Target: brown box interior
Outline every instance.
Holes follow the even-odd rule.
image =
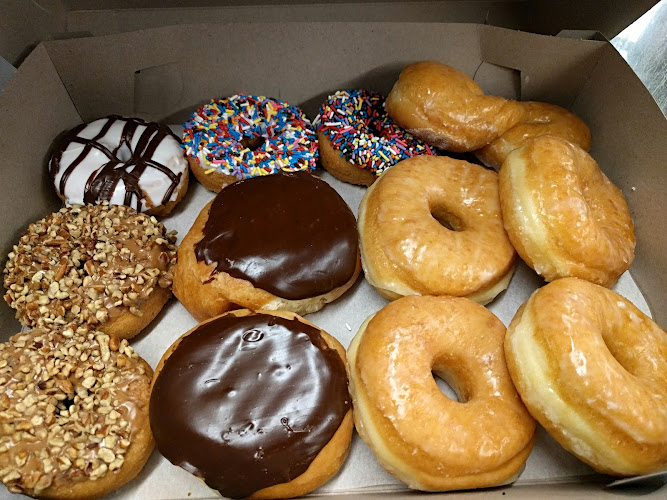
[[[376,22],[445,22],[486,24],[536,33],[555,35],[564,29],[581,30],[597,30],[610,39],[654,5],[659,0],[635,0],[631,1],[603,0],[394,0],[375,1],[355,0],[248,0],[34,0],[30,1],[0,0],[0,55],[16,67],[40,41],[80,36],[101,35],[170,25],[215,22],[353,21]]]
[[[662,294],[667,282],[667,223],[661,215],[666,201],[667,171],[661,167],[667,155],[667,122],[645,88],[608,42],[536,35],[489,26],[468,24],[352,22],[258,23],[183,25],[89,38],[43,42],[29,55],[0,96],[0,147],[2,159],[0,252],[5,256],[26,226],[61,205],[43,172],[53,138],[77,124],[112,113],[139,116],[172,124],[180,124],[192,109],[212,97],[244,92],[270,95],[303,107],[311,119],[326,95],[342,88],[362,87],[388,92],[403,66],[415,60],[431,59],[450,64],[475,77],[486,92],[527,100],[544,100],[572,109],[590,125],[593,138],[591,153],[608,176],[624,191],[636,226],[637,252],[631,271],[659,323],[667,325],[667,308]],[[538,491],[556,495],[612,495],[600,487],[602,478],[583,484],[552,484],[544,491],[544,485],[526,484],[507,490],[516,496],[533,497]],[[7,306],[0,308],[0,323],[4,340],[19,328]],[[500,496],[506,489],[496,489],[469,495]],[[76,8],[81,2],[71,1],[58,4]]]

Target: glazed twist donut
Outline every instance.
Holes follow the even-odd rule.
[[[347,351],[356,428],[384,468],[411,488],[429,491],[440,491],[488,487],[514,481],[534,444],[536,424],[522,403],[512,384],[504,359],[503,346],[505,327],[489,310],[467,299],[447,297],[405,297],[389,304],[363,323]],[[432,373],[442,377],[456,392],[460,402],[453,401],[440,392]]]
[[[603,287],[575,278],[565,278],[553,282],[536,291],[519,310],[508,328],[505,345],[508,367],[517,389],[530,412],[561,445],[601,473],[626,476],[643,474],[664,470],[667,466],[667,334],[625,298]]]
[[[464,296],[481,303],[487,303],[507,287],[513,273],[516,254],[504,229],[499,204],[497,174],[480,166],[449,158],[424,155],[404,160],[385,172],[366,192],[360,205],[358,223],[362,262],[366,279],[384,296],[392,300],[405,295],[441,295]]]
[[[386,101],[386,110],[396,123],[415,136],[434,146],[448,151],[461,152],[480,150],[478,157],[489,166],[499,169],[506,155],[528,138],[540,135],[556,135],[575,142],[587,150],[590,145],[590,133],[587,126],[574,114],[558,106],[533,102],[519,102],[498,97],[485,95],[479,86],[467,75],[449,66],[435,62],[428,61],[410,64],[401,73]]]
[[[635,238],[632,220],[622,193],[602,172],[590,155],[580,148],[559,138],[545,136],[531,139],[509,155],[500,172],[500,198],[504,224],[512,243],[525,262],[548,281],[563,277],[574,276],[605,286],[611,286],[630,265],[634,257]]]
[[[476,151],[475,155],[487,166],[499,170],[509,153],[531,138],[549,135],[561,138],[577,145],[588,152],[591,140],[590,131],[583,121],[571,112],[555,105],[538,102],[520,102],[526,114],[522,122],[509,129],[499,137],[486,146]]]

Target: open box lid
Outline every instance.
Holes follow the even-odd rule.
[[[226,0],[34,0],[30,2],[0,2],[0,56],[17,67],[40,41],[80,36],[101,35],[170,25],[209,22],[332,21],[446,22],[486,24],[542,34],[555,35],[564,29],[575,30],[597,30],[610,39],[656,4],[658,0],[635,0],[631,2],[620,0],[446,0],[432,1],[402,0],[367,1],[357,0],[335,0],[327,2],[315,0]]]

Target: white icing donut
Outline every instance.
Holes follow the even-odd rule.
[[[165,215],[182,196],[187,188],[187,162],[179,142],[173,134],[163,125],[146,122],[140,119],[109,116],[75,128],[66,135],[52,156],[49,165],[51,179],[58,195],[67,204],[91,204],[101,201],[108,201],[112,204],[130,206],[140,212],[147,212]]]

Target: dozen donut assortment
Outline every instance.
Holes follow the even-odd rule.
[[[535,442],[538,422],[566,449],[601,473],[631,477],[667,468],[667,334],[628,301],[609,289],[632,262],[636,239],[624,197],[587,153],[591,135],[581,119],[557,106],[537,102],[523,103],[486,95],[467,75],[441,63],[421,62],[406,66],[388,97],[361,89],[337,91],[326,100],[312,124],[300,109],[267,97],[239,95],[214,100],[191,113],[181,143],[162,125],[113,115],[75,128],[58,143],[48,167],[53,186],[67,206],[30,226],[10,253],[4,272],[5,298],[26,330],[0,345],[0,479],[11,492],[46,498],[95,498],[117,489],[138,475],[155,446],[172,464],[183,467],[222,495],[233,498],[288,498],[309,493],[334,476],[346,459],[354,428],[387,471],[411,488],[430,492],[508,485],[519,476]],[[337,339],[302,317],[341,297],[355,282],[363,268],[366,281],[391,302],[364,322],[346,351]],[[154,371],[127,343],[154,319],[173,292],[198,323],[167,349]],[[548,282],[520,307],[508,329],[484,306],[508,287],[519,256]],[[183,197],[188,185],[188,167],[205,187],[219,194],[203,209],[177,249],[175,235],[154,217],[168,214]],[[320,162],[335,178],[367,187],[357,219],[337,191],[311,173]],[[457,402],[439,392],[433,373],[447,381],[457,394]],[[447,152],[475,154],[488,168],[446,156]]]

